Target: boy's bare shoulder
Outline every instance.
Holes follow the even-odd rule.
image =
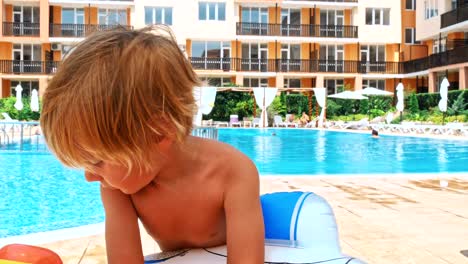
[[[241,178],[247,177],[250,175],[255,174],[255,176],[259,176],[255,165],[251,159],[240,151],[234,147],[228,144],[215,140],[199,139],[202,151],[202,155],[210,158],[210,163],[215,166],[220,168],[220,171],[224,171],[228,177]]]

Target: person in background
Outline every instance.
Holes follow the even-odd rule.
[[[300,120],[300,124],[302,125],[306,125],[310,120],[309,116],[304,112],[303,112],[301,117]]]
[[[372,130],[372,137],[374,138],[378,138],[379,136],[379,134],[377,130],[373,129]]]

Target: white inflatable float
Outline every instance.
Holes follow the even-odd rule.
[[[266,194],[261,197],[262,207],[265,225],[265,236],[266,240],[265,251],[265,263],[300,264],[311,264],[315,263],[332,264],[363,264],[359,260],[342,254],[340,249],[336,224],[332,210],[328,203],[321,197],[313,193],[295,192],[282,192],[278,193]],[[207,264],[217,264],[226,263],[227,255],[226,245],[221,247],[198,249],[182,250],[174,252],[164,252],[145,257],[145,263],[184,264],[202,263]]]

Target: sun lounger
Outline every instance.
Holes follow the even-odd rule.
[[[277,115],[275,115],[274,118],[273,127],[286,127],[287,125],[287,123],[283,121],[281,116]]]
[[[353,121],[346,124],[343,128],[346,129],[353,129],[357,130],[364,129],[368,129],[369,127],[369,122],[367,118],[365,118],[358,121]]]
[[[253,118],[252,123],[252,127],[260,127],[260,118]]]
[[[230,127],[241,127],[241,123],[238,118],[238,115],[230,115],[230,119],[229,124]]]

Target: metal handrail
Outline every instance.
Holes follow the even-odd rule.
[[[7,146],[13,144],[19,144],[19,150],[22,151],[27,138],[29,140],[33,138],[38,138],[38,134],[33,134],[33,127],[38,128],[40,122],[34,121],[0,121],[0,147]],[[39,143],[37,140],[36,144],[38,145]]]
[[[197,127],[193,129],[191,134],[194,136],[199,137],[216,140],[218,140],[218,129],[213,127]]]
[[[9,145],[18,144],[18,148],[17,150],[21,151],[25,150],[24,145],[29,142],[33,144],[32,149],[36,151],[47,151],[47,147],[44,147],[41,133],[34,133],[34,128],[36,131],[40,131],[39,122],[35,121],[6,121],[0,120],[0,151],[5,150],[10,151]],[[218,138],[218,129],[213,127],[197,127],[192,130],[191,134],[194,136],[210,139],[217,140]]]

